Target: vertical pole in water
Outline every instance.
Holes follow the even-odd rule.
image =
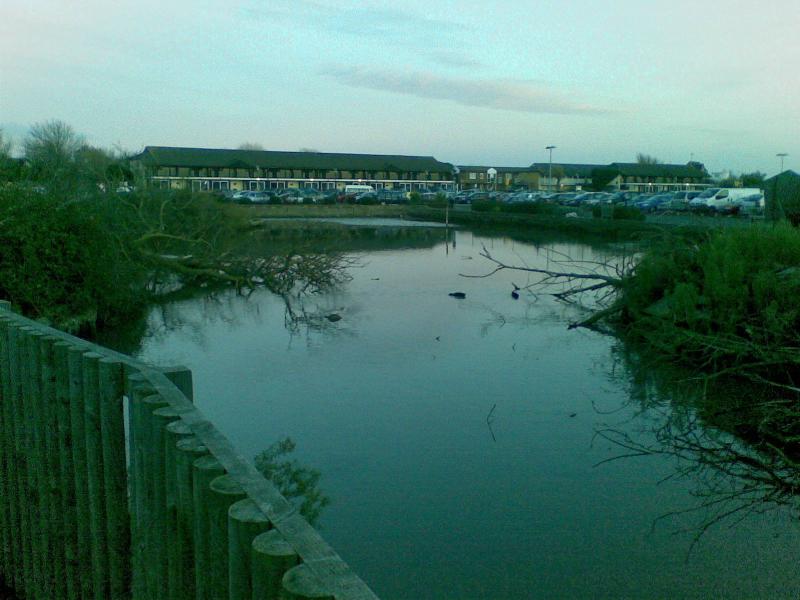
[[[281,583],[284,574],[299,563],[299,558],[291,546],[275,528],[257,536],[252,543],[251,563],[252,567],[252,600],[278,600],[282,587]]]
[[[109,591],[111,599],[116,600],[127,596],[130,589],[130,520],[128,508],[128,485],[123,406],[124,382],[124,367],[120,361],[104,358],[98,362],[99,404],[99,416],[101,425],[102,463],[103,467],[102,476],[104,482]]]
[[[210,485],[210,493],[208,497],[209,531],[209,540],[211,568],[210,594],[212,598],[227,598],[229,585],[228,558],[228,510],[232,504],[244,498],[245,494],[240,485],[229,475],[222,475],[213,480]]]
[[[109,560],[107,540],[104,470],[102,451],[101,420],[100,415],[99,362],[103,356],[92,352],[88,352],[83,355],[84,432],[85,438],[89,519],[93,590],[95,600],[106,600],[109,596]]]
[[[232,504],[228,513],[228,544],[229,600],[252,600],[252,543],[255,537],[269,528],[269,520],[251,499],[247,498]]]
[[[210,486],[211,482],[225,472],[217,459],[210,455],[196,459],[192,466],[193,519],[194,523],[193,533],[194,549],[194,566],[197,600],[215,600],[211,592],[211,565],[213,560],[210,542],[210,516],[209,497],[211,493]]]

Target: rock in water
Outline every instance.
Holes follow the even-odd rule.
[[[341,320],[342,318],[339,314],[333,313],[331,313],[325,317],[328,321],[332,322],[336,322]]]
[[[459,299],[465,299],[467,295],[463,292],[452,292],[448,294],[450,295],[449,296]]]
[[[511,293],[512,298],[516,300],[517,299],[519,299],[519,293],[515,290],[514,289]]]

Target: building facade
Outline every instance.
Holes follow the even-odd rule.
[[[607,166],[597,168],[593,173],[595,189],[607,188],[637,192],[654,192],[689,190],[694,190],[708,187],[708,174],[701,163],[691,162],[684,165],[678,164],[650,164],[628,163],[612,163]]]
[[[505,191],[516,188],[539,189],[540,172],[529,167],[500,167],[459,165],[456,167],[457,173],[457,181],[460,189],[473,189]]]
[[[322,191],[340,189],[351,184],[370,185],[376,189],[391,189],[409,191],[426,189],[437,190],[453,190],[455,185],[453,166],[430,157],[420,156],[350,154],[311,152],[292,152],[148,146],[131,160],[131,168],[153,186],[171,189],[189,189],[195,191],[226,190],[262,190],[292,188],[314,188]]]

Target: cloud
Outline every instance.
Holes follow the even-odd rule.
[[[247,7],[242,10],[250,18],[287,21],[324,30],[358,36],[406,39],[410,37],[423,38],[434,34],[439,35],[467,30],[467,27],[456,22],[431,17],[393,8],[363,7],[334,7],[308,0],[293,0],[289,2],[277,0],[268,7]]]
[[[435,63],[447,67],[481,69],[486,67],[486,64],[465,55],[456,52],[445,50],[436,50],[431,52],[426,53],[426,56]]]
[[[598,115],[609,114],[613,111],[583,103],[566,95],[549,89],[543,84],[522,80],[500,79],[473,79],[448,77],[426,72],[396,72],[356,66],[337,66],[322,70],[321,74],[330,77],[344,85],[356,88],[363,88],[433,99],[447,100],[464,105],[528,113],[587,115]]]

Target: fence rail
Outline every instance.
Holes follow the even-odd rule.
[[[247,461],[192,403],[191,373],[184,369],[160,369],[21,317],[0,301],[0,569],[8,584],[25,599],[240,600],[331,598],[338,600],[377,600],[376,596],[278,491]]]

